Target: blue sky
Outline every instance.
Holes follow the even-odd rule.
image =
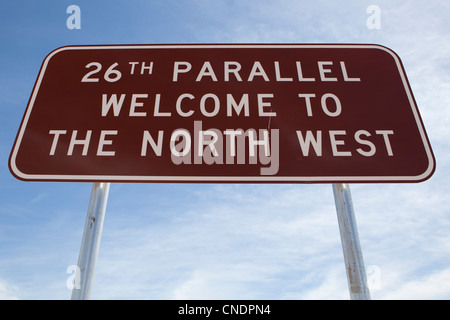
[[[0,5],[0,109],[0,299],[70,299],[71,291],[67,286],[67,267],[76,264],[92,185],[88,183],[24,182],[16,180],[8,170],[8,158],[41,63],[49,52],[64,45],[91,44],[250,43],[375,43],[389,47],[401,57],[437,161],[436,172],[428,181],[416,184],[352,184],[351,188],[362,247],[373,299],[450,299],[450,182],[449,130],[450,110],[450,69],[449,4],[445,1],[263,1],[79,1],[3,1]],[[113,183],[110,190],[92,298],[97,299],[349,299],[347,283],[331,184],[247,185],[233,184],[127,184]],[[73,4],[81,8],[81,30],[70,30],[66,27],[67,7]],[[369,29],[366,24],[370,4],[381,8],[380,29]]]

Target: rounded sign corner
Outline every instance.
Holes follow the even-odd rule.
[[[430,159],[429,164],[426,170],[423,174],[419,176],[421,178],[416,182],[423,182],[430,179],[434,174],[436,170],[436,161],[434,156],[432,152],[430,151],[431,155],[430,154]],[[431,150],[431,148],[429,149]]]
[[[50,59],[59,53],[64,51],[71,50],[75,50],[75,49],[84,47],[86,46],[76,45],[66,45],[57,48],[53,50],[47,54],[43,61],[43,65],[46,65]]]
[[[27,174],[24,173],[19,170],[16,164],[14,155],[11,155],[10,159],[9,157],[8,165],[10,173],[17,179],[21,181],[29,181],[28,177],[27,179]]]
[[[371,44],[370,47],[383,51],[387,53],[394,58],[394,60],[399,62],[400,63],[401,63],[401,59],[397,53],[392,49],[384,45],[378,44]]]

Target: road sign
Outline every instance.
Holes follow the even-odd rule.
[[[328,182],[419,182],[427,179],[433,174],[435,166],[434,157],[400,58],[388,48],[376,45],[256,45],[250,45],[138,45],[70,46],[54,50],[44,60],[31,96],[10,157],[10,170],[17,179],[32,181],[175,182],[323,183]]]

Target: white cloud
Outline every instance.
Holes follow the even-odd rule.
[[[328,268],[325,278],[319,277],[315,279],[316,285],[303,293],[297,294],[292,297],[296,299],[307,300],[325,300],[329,299],[334,300],[338,299],[343,300],[349,298],[348,287],[345,279],[343,279],[343,275],[344,265],[341,266],[342,272],[337,266],[333,268]]]
[[[437,300],[447,300],[450,296],[450,268],[447,268],[435,271],[419,277],[409,277],[404,275],[396,282],[397,286],[389,286],[382,297],[384,299],[415,300],[422,300],[426,299]]]
[[[19,298],[17,297],[18,293],[18,289],[17,286],[10,284],[10,283],[3,280],[0,280],[0,300],[18,300]]]

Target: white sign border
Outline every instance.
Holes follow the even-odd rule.
[[[160,45],[106,45],[66,46],[58,48],[48,54],[42,65],[18,133],[9,162],[10,170],[18,179],[28,181],[66,181],[93,182],[97,181],[108,182],[202,182],[225,183],[229,182],[240,183],[316,183],[349,182],[359,183],[378,182],[419,182],[428,179],[435,170],[435,160],[416,104],[399,57],[396,53],[387,47],[375,44],[200,44]],[[371,49],[383,50],[392,56],[396,64],[416,122],[428,159],[428,167],[422,174],[414,176],[326,176],[322,177],[310,176],[239,176],[235,177],[229,176],[133,176],[111,175],[77,175],[27,174],[20,171],[16,164],[16,158],[37,94],[48,64],[52,57],[62,51],[71,50],[114,49],[208,49],[211,48],[338,48]]]

